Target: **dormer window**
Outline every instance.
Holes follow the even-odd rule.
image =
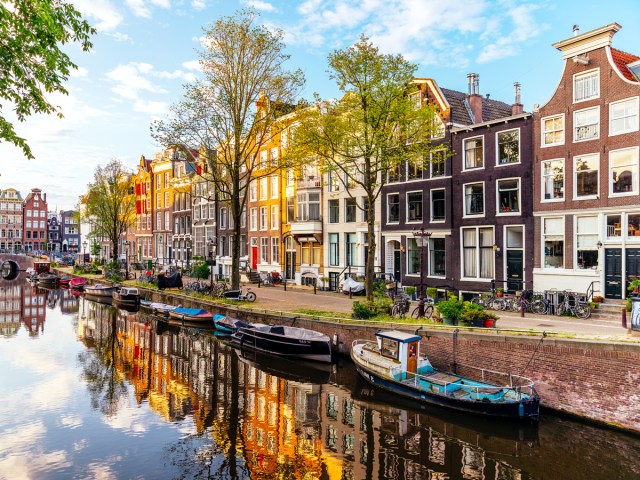
[[[637,81],[640,81],[640,60],[627,64],[627,67],[631,72],[633,74]]]
[[[419,91],[412,93],[409,96],[410,103],[412,108],[417,110],[421,107],[422,99],[421,93],[422,92]]]
[[[574,103],[594,99],[599,97],[599,71],[598,69],[592,70],[585,73],[574,75]]]

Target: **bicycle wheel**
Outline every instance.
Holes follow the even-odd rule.
[[[575,305],[574,310],[577,317],[582,319],[587,318],[590,316],[591,310],[589,306],[588,305],[579,303]]]
[[[425,314],[425,318],[432,318],[434,310],[434,306],[432,305],[426,305],[424,310]]]
[[[538,314],[546,314],[547,312],[547,305],[541,300],[535,300],[531,305],[531,309],[533,313]]]
[[[392,308],[392,312],[391,313],[393,317],[402,317],[403,315],[403,311],[402,307],[398,304],[394,304]]]
[[[484,302],[482,300],[480,296],[475,296],[477,297],[474,297],[469,301],[473,304],[479,304],[484,306]]]
[[[248,292],[246,295],[246,300],[249,302],[254,302],[256,299],[257,298],[255,293],[253,292]]]
[[[495,298],[490,301],[489,305],[491,309],[503,311],[506,307],[506,303],[504,299],[502,298]]]
[[[565,304],[566,303],[560,303],[560,304],[556,306],[555,313],[558,316],[562,316],[567,308]]]

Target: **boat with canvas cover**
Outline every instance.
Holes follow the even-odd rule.
[[[90,296],[106,298],[112,299],[112,293],[117,290],[118,287],[110,285],[96,284],[89,286],[85,286],[85,291],[86,295]]]
[[[460,368],[473,377],[434,369],[426,356],[420,356],[420,336],[395,330],[376,332],[376,341],[366,340],[354,340],[351,349],[351,357],[363,379],[380,388],[422,402],[446,407],[477,414],[499,417],[538,420],[540,398],[529,378],[467,366]]]
[[[176,307],[168,312],[170,318],[187,322],[194,322],[213,323],[213,313],[203,309],[193,308]]]
[[[239,327],[244,327],[249,325],[247,322],[220,314],[215,314],[213,318],[214,323],[217,331],[231,335],[237,331]]]
[[[138,306],[140,303],[140,294],[138,288],[134,287],[120,287],[120,288],[112,292],[113,301],[119,304],[131,306]]]

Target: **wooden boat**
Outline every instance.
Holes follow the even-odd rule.
[[[117,290],[118,287],[109,285],[96,284],[89,286],[85,286],[85,291],[86,295],[97,297],[108,297],[110,300],[112,297],[112,293]]]
[[[84,288],[87,280],[81,277],[75,277],[69,280],[69,287],[78,290],[80,290]]]
[[[394,330],[376,332],[377,341],[363,340],[354,340],[351,349],[351,357],[363,379],[380,388],[425,403],[438,405],[472,413],[500,417],[538,420],[539,412],[539,397],[531,380],[520,376],[469,367],[464,369],[478,374],[478,378],[491,379],[480,381],[448,372],[436,370],[425,356],[420,356],[420,336]]]
[[[40,273],[37,278],[37,281],[39,285],[45,286],[49,286],[49,287],[58,285],[60,279],[57,275],[49,273]]]
[[[233,318],[223,315],[219,314],[215,314],[213,318],[214,323],[217,331],[231,335],[237,331],[241,327],[248,326],[248,323],[238,319]]]
[[[153,302],[146,300],[141,299],[140,306],[145,309],[156,315],[163,316],[168,316],[169,312],[177,307],[173,305],[166,304],[157,302]]]
[[[114,302],[124,305],[134,306],[138,306],[140,303],[140,294],[138,288],[132,287],[121,287],[116,290],[112,292],[112,297]]]
[[[178,307],[171,309],[168,313],[170,318],[186,322],[199,322],[206,323],[210,322],[213,325],[213,313],[203,309],[197,309],[189,308]]]
[[[329,363],[331,362],[331,350],[329,337],[319,332],[302,328],[277,325],[250,324],[245,327],[241,327],[230,337],[233,341],[239,343],[240,347],[253,349],[285,357]]]

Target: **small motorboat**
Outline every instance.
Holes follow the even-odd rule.
[[[176,307],[168,312],[170,318],[187,322],[192,322],[213,323],[213,313],[203,309],[186,308],[180,307]]]
[[[464,371],[469,373],[473,378],[435,369],[426,356],[420,356],[421,336],[394,330],[376,332],[376,341],[366,340],[354,340],[351,349],[351,357],[358,371],[365,380],[378,387],[393,393],[424,403],[442,406],[462,411],[496,417],[538,420],[540,399],[530,379],[516,375],[465,366]]]
[[[244,327],[249,325],[248,323],[238,319],[233,318],[223,315],[219,314],[215,314],[213,318],[214,323],[217,331],[230,335],[236,332],[240,327]]]
[[[114,302],[124,305],[134,306],[138,306],[140,303],[140,293],[137,287],[121,287],[120,288],[112,292],[112,298]]]
[[[140,301],[140,306],[145,309],[156,315],[163,316],[168,316],[169,312],[180,306],[171,305],[157,302],[152,302],[144,299]]]
[[[42,273],[37,276],[37,281],[39,285],[47,287],[53,287],[58,285],[60,279],[57,275],[49,273]]]
[[[118,289],[117,286],[98,284],[89,286],[85,286],[85,291],[86,295],[90,296],[106,298],[112,299],[112,293]]]
[[[75,277],[69,280],[69,287],[74,289],[76,290],[80,290],[84,288],[87,280],[81,277]]]

